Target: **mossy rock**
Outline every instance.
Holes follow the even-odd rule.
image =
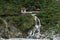
[[[6,18],[7,22],[12,24],[21,31],[24,32],[26,32],[26,30],[30,29],[34,23],[34,18],[29,14],[22,14],[18,16],[10,16]]]

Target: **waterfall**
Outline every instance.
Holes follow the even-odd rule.
[[[20,37],[21,33],[22,34],[14,25],[13,27],[13,23],[12,25],[9,21],[9,23],[5,20],[2,18],[0,18],[0,20],[2,20],[5,25],[4,27],[0,28],[1,32],[0,30],[0,35],[2,38],[11,38],[12,36],[16,37]],[[1,30],[2,29],[4,30]],[[13,34],[14,34],[14,35],[13,36]],[[2,37],[2,36],[3,36],[4,37]]]
[[[7,20],[5,20],[1,18],[0,19],[1,20],[2,20],[6,26],[7,29],[8,25],[6,21]]]
[[[30,14],[34,17],[35,23],[35,25],[33,29],[31,30],[29,31],[31,32],[28,32],[29,36],[28,34],[28,38],[40,38],[41,33],[40,35],[40,29],[41,25],[40,20],[36,15],[37,14]]]
[[[4,29],[4,33],[5,31],[4,35],[3,33],[2,33],[5,37],[5,34],[8,38],[9,37],[8,33],[8,23],[6,22],[7,21],[2,18],[0,18],[0,20],[2,20],[5,25]],[[6,33],[7,33],[6,35],[5,32]]]

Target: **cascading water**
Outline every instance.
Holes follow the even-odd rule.
[[[21,32],[14,26],[9,22],[9,23],[5,20],[2,18],[0,18],[1,21],[2,19],[2,22],[6,25],[1,27],[0,28],[0,37],[3,38],[9,38],[16,37],[20,37]],[[13,36],[13,34],[14,34],[14,35]]]
[[[5,35],[9,37],[9,35],[7,35],[8,34],[8,24],[7,23],[6,20],[4,20],[3,18],[0,18],[0,20],[2,20],[5,25],[5,27],[2,27],[1,29],[3,28],[3,30],[1,30],[2,35],[3,34],[4,37]],[[4,30],[4,31],[3,30]],[[3,32],[2,32],[3,31]],[[3,33],[4,33],[4,34]],[[0,35],[1,35],[1,34]]]
[[[37,16],[35,16],[37,14],[32,14],[33,18],[34,17],[35,21],[35,25],[32,31],[31,29],[29,33],[28,31],[29,36],[28,34],[28,38],[40,38],[41,33],[40,35],[40,29],[41,25],[40,20]]]

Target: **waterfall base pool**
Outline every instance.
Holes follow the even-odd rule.
[[[51,40],[51,39],[47,38],[49,39],[46,38],[40,39],[32,39],[28,38],[30,39],[26,38],[14,38],[6,39],[0,38],[0,40]],[[56,37],[52,39],[52,40],[60,40],[60,37]]]
[[[1,40],[51,40],[49,39],[32,39],[20,38],[11,38],[9,39],[0,39]]]
[[[50,39],[45,39],[47,38],[41,39],[32,39],[20,38],[14,38],[6,39],[0,38],[0,40],[52,40]],[[55,37],[57,38],[53,38],[53,40],[60,40],[60,37]]]

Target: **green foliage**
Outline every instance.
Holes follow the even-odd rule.
[[[41,10],[39,11],[41,12],[36,15],[41,19],[41,21],[43,29],[41,30],[45,31],[52,27],[56,27],[54,26],[58,23],[56,22],[60,20],[60,4],[57,4],[59,3],[54,0],[0,0],[0,15],[8,15],[6,14],[10,15],[19,14],[21,15],[15,18],[15,16],[11,17],[7,17],[7,22],[8,20],[12,21],[13,19],[14,24],[17,24],[16,28],[18,25],[19,27],[18,28],[22,29],[20,30],[23,31],[27,28],[29,28],[33,25],[33,18],[29,17],[31,16],[26,15],[22,15],[20,14],[20,10],[21,6],[24,6],[28,8],[26,9],[30,9],[28,10],[33,9],[40,8]],[[29,25],[30,27],[28,27]],[[27,18],[27,16],[28,16],[28,17]],[[31,19],[30,20],[30,18],[31,18]],[[29,23],[29,24],[28,25],[28,23]],[[25,29],[25,27],[26,27],[26,28]],[[23,28],[24,28],[24,29],[23,30]]]
[[[52,0],[48,1],[46,0],[45,3],[47,4],[43,6],[46,6],[42,8],[43,10],[41,10],[39,14],[36,15],[41,19],[41,21],[43,29],[41,30],[45,31],[52,27],[56,26],[57,22],[60,20],[60,12],[59,8],[60,8],[56,1],[53,0],[52,2]],[[44,8],[45,9],[43,9],[43,8]],[[46,29],[46,27],[47,27],[47,28]]]
[[[6,18],[7,22],[10,23],[11,23],[17,28],[21,31],[24,32],[25,31],[26,33],[26,30],[31,28],[34,23],[34,20],[32,16],[28,14],[24,15],[23,13],[22,15],[16,16],[11,16],[13,17],[10,16]]]

